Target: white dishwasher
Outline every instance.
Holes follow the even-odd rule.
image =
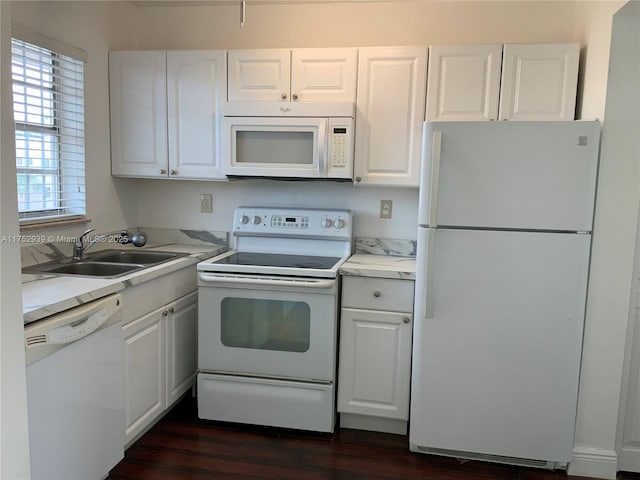
[[[32,479],[63,480],[98,480],[106,477],[111,469],[123,458],[125,425],[124,402],[124,346],[122,328],[122,308],[120,295],[112,295],[60,313],[25,326],[26,363],[31,469]]]

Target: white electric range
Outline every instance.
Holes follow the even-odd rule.
[[[349,211],[289,208],[241,207],[234,212],[233,250],[198,264],[199,299],[198,338],[198,410],[199,418],[328,432],[333,431],[335,420],[335,382],[339,279],[338,270],[351,254],[352,234],[352,217]]]

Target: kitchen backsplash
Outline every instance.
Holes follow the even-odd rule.
[[[408,257],[415,257],[416,253],[416,240],[393,239],[362,237],[356,237],[355,242],[355,254],[367,254],[384,255]]]
[[[189,229],[153,228],[143,227],[139,229],[146,233],[151,243],[156,244],[173,244],[200,245],[228,246],[228,233],[221,231],[213,231]]]

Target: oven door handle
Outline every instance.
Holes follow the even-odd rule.
[[[273,278],[267,279],[261,277],[224,275],[205,273],[198,273],[200,281],[212,284],[230,284],[255,285],[270,286],[307,288],[318,289],[328,289],[333,287],[336,283],[336,279],[310,280],[312,279],[298,280],[274,279]]]

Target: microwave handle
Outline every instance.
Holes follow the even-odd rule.
[[[318,138],[318,168],[320,177],[325,177],[328,172],[326,155],[327,156],[329,141],[329,136],[328,119],[325,119],[319,123]]]

